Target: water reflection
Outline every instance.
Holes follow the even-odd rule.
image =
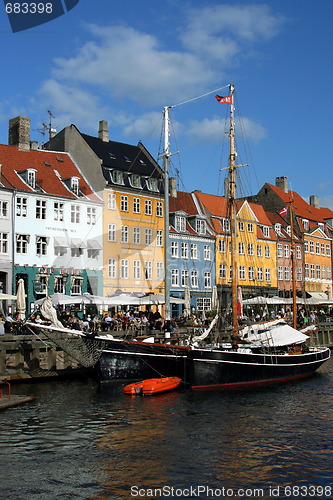
[[[195,393],[183,390],[155,397],[134,397],[124,396],[121,383],[99,387],[89,380],[15,386],[16,393],[37,395],[35,402],[7,410],[1,414],[0,438],[0,450],[3,462],[11,474],[5,475],[0,483],[0,496],[7,499],[35,498],[48,500],[55,497],[99,500],[129,499],[131,485],[150,488],[172,485],[181,488],[203,484],[213,488],[227,487],[238,488],[263,487],[268,496],[268,486],[292,484],[329,484],[332,478],[332,438],[333,418],[331,410],[333,373],[331,360],[316,377],[298,383],[251,391]]]

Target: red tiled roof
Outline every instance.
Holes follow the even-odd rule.
[[[197,215],[198,213],[197,209],[193,200],[191,193],[177,191],[177,197],[171,197],[170,195],[169,202],[169,212],[183,211],[189,215]]]
[[[36,169],[36,184],[41,190],[47,194],[62,196],[76,199],[78,198],[74,193],[70,191],[62,181],[66,180],[72,177],[78,177],[80,180],[80,191],[88,198],[94,200],[100,200],[84,178],[81,172],[76,166],[68,153],[39,150],[20,151],[16,146],[0,145],[0,153],[1,173],[0,180],[4,187],[13,188],[23,191],[32,192],[39,192],[30,187],[22,178],[19,174],[29,169]]]
[[[308,203],[297,193],[293,191],[289,191],[286,193],[280,188],[270,184],[267,184],[286,204],[290,202],[290,198],[294,201],[292,202],[293,208],[296,215],[305,219],[317,221],[321,222],[325,222],[325,219],[333,219],[333,211],[327,208],[318,208],[314,207]]]
[[[211,215],[214,215],[220,217],[228,217],[228,202],[227,198],[220,196],[203,193],[199,191],[194,191],[195,195],[201,204],[209,211]]]

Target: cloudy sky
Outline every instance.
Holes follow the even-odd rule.
[[[286,175],[290,182],[290,187],[306,198],[313,193],[319,195],[321,204],[333,208],[333,184],[331,177],[333,152],[332,129],[332,35],[333,4],[332,0],[319,0],[315,3],[303,0],[238,1],[192,0],[94,0],[80,0],[76,7],[63,16],[48,23],[22,32],[12,33],[6,14],[0,13],[0,33],[2,72],[0,83],[0,142],[6,144],[8,139],[8,120],[18,114],[31,117],[31,138],[43,142],[42,124],[49,122],[48,109],[53,113],[52,125],[59,131],[73,122],[83,133],[97,135],[99,119],[109,120],[110,139],[135,144],[141,140],[156,159],[160,151],[162,107],[191,101],[171,109],[172,126],[171,151],[181,153],[173,157],[173,173],[177,175],[180,189],[189,191],[197,189],[214,194],[222,194],[221,168],[226,167],[227,147],[224,132],[228,106],[216,102],[214,94],[227,95],[227,84],[232,83],[236,86],[236,115],[239,119],[237,150],[239,154],[238,163],[250,163],[241,172],[245,194],[255,193],[266,182],[274,183],[277,176]]]

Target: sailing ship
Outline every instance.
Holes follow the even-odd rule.
[[[90,358],[95,365],[95,369],[100,382],[118,379],[142,379],[158,377],[179,377],[194,390],[206,390],[252,386],[263,384],[289,381],[312,375],[330,356],[330,349],[325,347],[309,347],[305,344],[309,337],[296,329],[296,291],[293,292],[294,316],[293,328],[282,320],[252,325],[242,328],[238,326],[237,296],[238,286],[237,281],[236,220],[235,157],[234,85],[230,85],[228,97],[216,96],[217,100],[230,105],[229,156],[229,166],[228,196],[230,207],[232,281],[231,285],[232,333],[230,342],[219,344],[200,345],[208,336],[218,317],[202,335],[193,338],[188,345],[176,345],[168,343],[157,343],[149,341],[131,341],[101,334],[93,338],[89,335],[81,334],[82,340],[90,351],[94,350],[99,353]],[[169,107],[164,107],[164,146],[163,157],[164,161],[165,211],[165,269],[168,269],[169,191],[168,169],[170,156],[168,124],[169,120]],[[170,276],[166,271],[165,278],[165,319],[170,320]],[[44,317],[48,314],[44,309]],[[49,327],[48,332],[54,327]]]

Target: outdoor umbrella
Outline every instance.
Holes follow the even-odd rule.
[[[19,314],[19,319],[23,320],[25,319],[26,305],[25,290],[24,281],[23,279],[19,279],[17,289],[16,309]]]

